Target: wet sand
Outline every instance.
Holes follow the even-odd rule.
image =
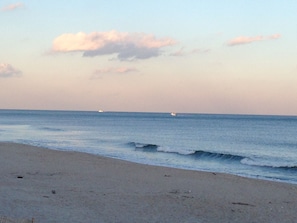
[[[36,223],[53,222],[118,222],[122,223],[157,222],[175,222],[179,223],[186,222],[259,222],[263,223],[296,222],[297,216],[296,208],[297,204],[297,185],[252,179],[218,173],[211,173],[145,165],[76,152],[67,152],[51,150],[13,143],[0,143],[0,219],[27,219]]]

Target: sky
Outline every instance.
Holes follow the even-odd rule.
[[[0,0],[0,109],[77,110],[96,111],[100,109],[107,111],[164,112],[234,114],[252,114],[297,115],[297,1],[293,0],[151,0],[144,1],[134,0],[46,0],[42,1],[36,0]]]

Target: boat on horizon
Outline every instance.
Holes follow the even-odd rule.
[[[170,116],[174,116],[178,115],[174,112],[169,113],[172,115]]]

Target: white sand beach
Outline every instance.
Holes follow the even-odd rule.
[[[57,151],[11,143],[0,143],[0,219],[33,219],[35,223],[54,222],[108,222],[130,223],[149,222],[175,222],[179,223],[186,222],[249,222],[274,223],[297,222],[297,185],[251,179],[219,173],[209,173],[137,164],[119,160],[81,153]]]

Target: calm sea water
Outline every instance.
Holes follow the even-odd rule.
[[[281,116],[218,115],[196,114],[179,114],[172,116],[166,113],[137,113],[103,112],[41,111],[13,110],[0,110],[0,141],[21,143],[45,147],[50,149],[85,152],[110,157],[146,164],[166,166],[187,169],[227,173],[249,177],[288,182],[297,184],[297,117]]]

